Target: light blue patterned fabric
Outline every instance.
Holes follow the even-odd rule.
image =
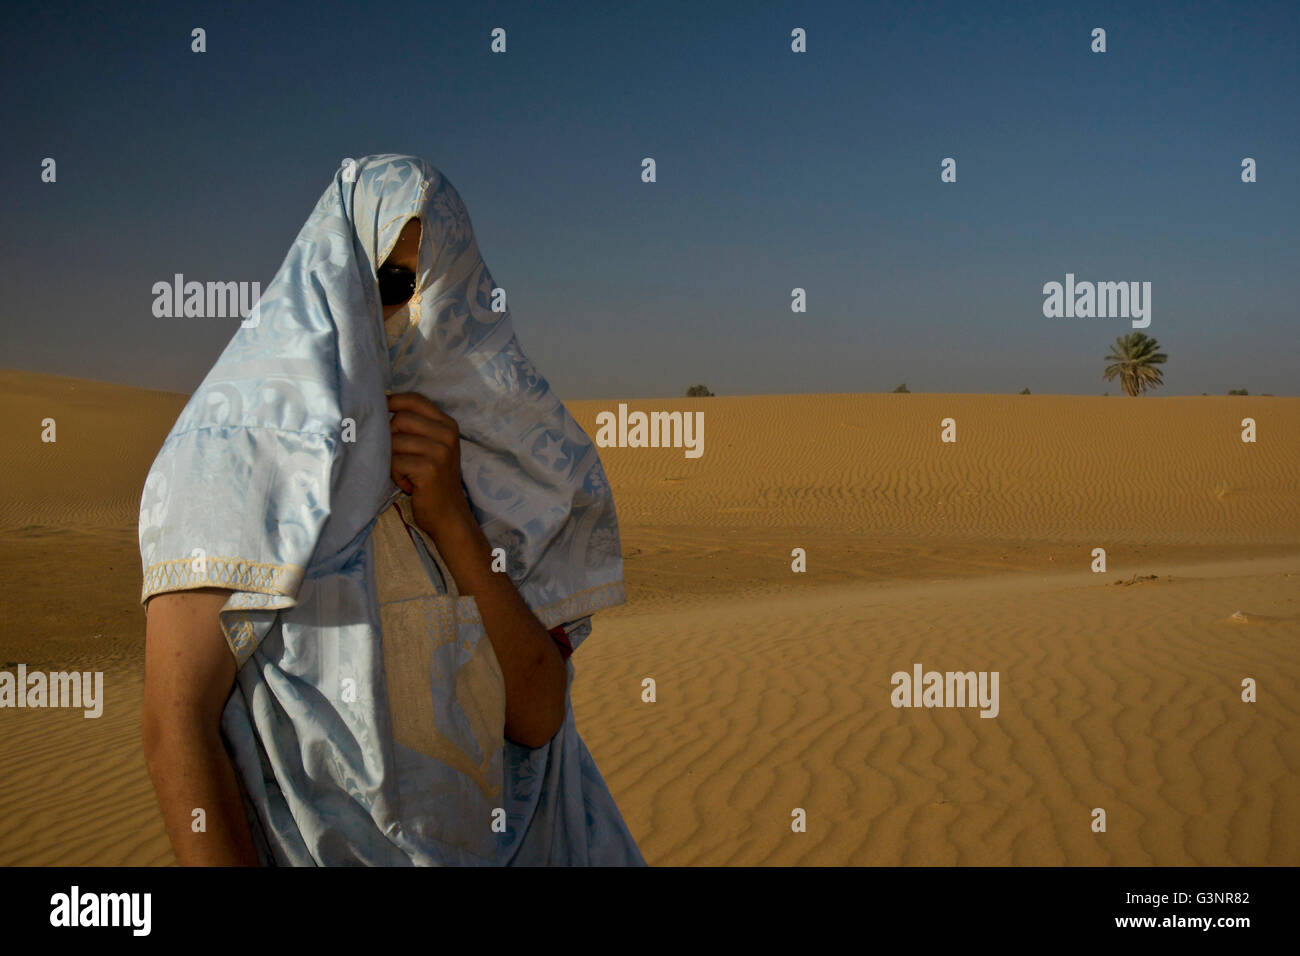
[[[395,742],[387,702],[371,533],[378,517],[401,493],[390,479],[390,434],[385,392],[420,392],[460,424],[463,481],[470,506],[492,545],[506,550],[510,578],[544,626],[569,625],[575,648],[588,635],[593,611],[625,602],[618,523],[609,486],[596,449],[522,351],[508,312],[492,310],[494,284],[479,252],[466,209],[452,183],[420,158],[388,154],[344,165],[320,199],[248,322],[241,327],[183,410],[148,475],[141,503],[142,602],[160,592],[211,586],[233,589],[220,620],[240,669],[221,721],[263,863],[282,865],[645,864],[568,711],[562,728],[547,745],[530,751],[502,738],[500,794],[490,799],[458,770]],[[375,276],[409,217],[422,221],[417,292],[386,334]],[[460,599],[455,647],[471,650],[487,639],[470,596]],[[428,684],[436,706],[455,707],[455,659],[430,668]],[[505,810],[505,833],[489,826],[492,812]],[[430,568],[439,595],[446,586]]]

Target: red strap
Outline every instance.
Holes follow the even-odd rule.
[[[550,629],[549,633],[559,648],[563,659],[567,660],[573,652],[573,649],[568,636],[562,625]]]

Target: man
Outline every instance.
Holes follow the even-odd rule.
[[[592,443],[522,353],[508,314],[489,308],[493,286],[459,195],[437,170],[415,157],[383,155],[339,170],[258,305],[258,318],[241,328],[182,413],[150,472],[141,506],[141,545],[148,612],[143,740],[170,838],[181,863],[316,865],[645,864],[572,720],[569,653],[590,633],[590,613],[625,601],[617,521],[607,481]]]

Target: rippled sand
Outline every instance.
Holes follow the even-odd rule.
[[[631,409],[705,411],[704,457],[688,460],[681,449],[601,449],[618,504],[630,603],[596,615],[594,634],[578,653],[574,703],[580,729],[651,864],[1300,864],[1300,454],[1300,399],[868,394],[733,397],[628,401]],[[136,525],[140,485],[185,396],[16,372],[0,372],[0,535],[0,666],[105,671],[106,711],[98,721],[60,710],[0,710],[0,864],[153,864],[173,861],[138,747],[143,635]],[[983,720],[975,709],[894,709],[889,675],[919,662],[929,671],[999,671],[1000,714]],[[588,434],[617,401],[568,403]],[[1242,417],[1257,419],[1259,443],[1240,442]],[[957,443],[940,443],[940,421],[956,419]],[[43,418],[56,419],[58,443],[40,442]],[[1243,678],[1258,681],[1258,702],[1240,701]],[[1095,547],[1107,549],[1107,572],[1090,572]],[[791,572],[792,549],[806,551],[807,573]],[[807,833],[790,831],[795,808],[807,813]],[[1095,807],[1107,811],[1106,833],[1091,830]],[[642,702],[643,679],[655,679],[657,702]]]

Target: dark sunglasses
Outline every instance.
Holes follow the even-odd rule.
[[[377,275],[380,292],[381,301],[384,306],[400,305],[408,301],[414,293],[416,280],[414,272],[400,266],[385,264],[378,271]]]

